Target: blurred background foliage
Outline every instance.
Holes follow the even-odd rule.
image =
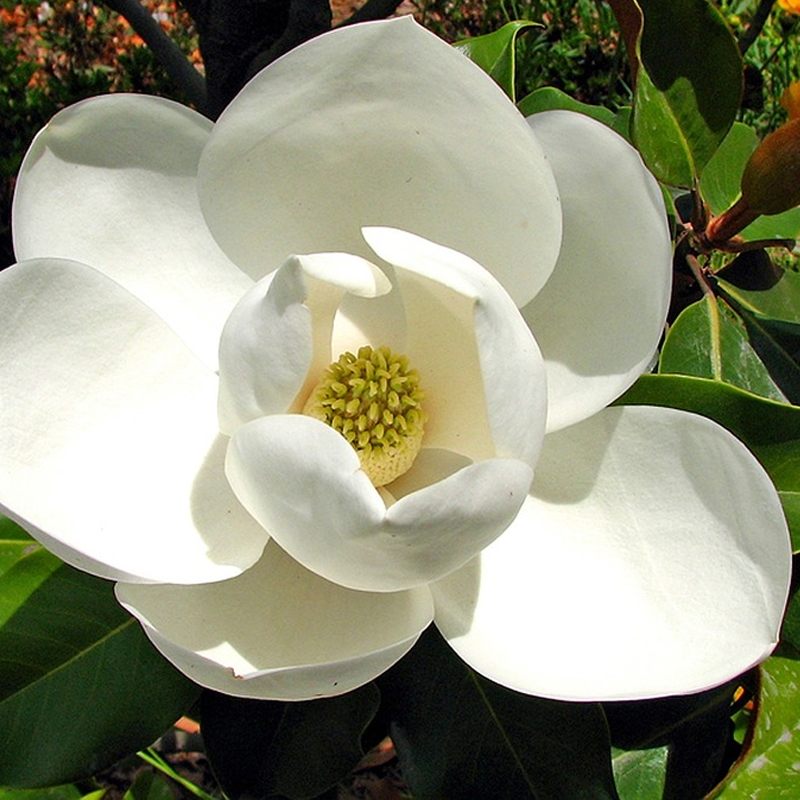
[[[0,0],[0,249],[0,268],[14,262],[9,223],[15,174],[32,137],[58,109],[89,96],[118,91],[148,92],[186,102],[154,55],[128,23],[106,5],[79,0],[55,0],[51,2]],[[526,19],[541,23],[543,27],[529,29],[518,45],[517,98],[541,86],[553,86],[586,103],[602,105],[614,111],[631,102],[631,83],[627,59],[610,6],[599,0],[403,0],[398,13],[412,13],[424,25],[450,42],[491,32],[513,19]],[[776,3],[754,43],[747,45],[744,38],[763,4],[756,0],[722,0],[719,4],[737,38],[745,41],[747,73],[740,118],[763,135],[785,122],[789,87],[800,78],[800,16]],[[143,4],[198,71],[203,69],[195,24],[177,0],[144,0]],[[359,0],[333,0],[333,25],[339,24],[359,7]]]

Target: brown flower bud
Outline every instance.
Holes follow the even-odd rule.
[[[795,119],[786,123],[764,139],[751,156],[745,168],[741,183],[742,199],[753,213],[770,215],[780,213],[800,204],[800,119]]]

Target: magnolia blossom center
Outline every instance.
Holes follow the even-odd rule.
[[[410,367],[407,356],[395,354],[387,347],[362,346],[356,355],[346,351],[326,369],[321,381],[313,388],[303,409],[303,413],[324,422],[342,435],[356,450],[363,469],[375,487],[384,486],[409,470],[420,449],[427,416],[420,405],[425,396],[419,387],[419,373]]]

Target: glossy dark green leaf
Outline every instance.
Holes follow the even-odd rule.
[[[484,797],[505,800],[617,797],[611,769],[610,744],[604,715],[599,704],[558,702],[519,694],[482,678],[462,662],[432,626],[407,656],[377,680],[383,697],[382,712],[390,721],[390,730],[404,776],[414,797],[448,800],[471,800]]]
[[[455,42],[454,46],[466,55],[483,69],[495,80],[511,99],[515,102],[515,83],[516,41],[521,31],[534,27],[541,27],[537,23],[523,20],[510,22],[492,33]]]
[[[22,556],[0,578],[0,785],[22,788],[64,784],[89,776],[153,741],[191,705],[200,690],[173,668],[154,650],[139,626],[115,601],[112,584],[70,568],[40,547]]]
[[[293,798],[316,797],[341,780],[357,763],[363,754],[361,737],[377,711],[380,693],[372,683],[341,696],[296,703],[254,700],[232,697],[209,691],[204,692],[201,701],[202,732],[207,754],[217,779],[225,792],[232,797],[265,797],[276,794]]]
[[[746,163],[759,141],[755,131],[746,125],[736,121],[701,174],[700,187],[701,195],[710,208],[713,214],[718,215],[732,205],[740,195],[740,182]],[[797,237],[800,232],[800,209],[794,208],[780,214],[759,218],[740,233],[748,241],[766,239],[791,239]]]
[[[720,292],[737,311],[746,327],[749,339],[778,386],[790,401],[796,404],[800,403],[800,322],[796,321],[800,306],[793,304],[799,299],[797,293],[799,288],[796,274],[788,272],[772,288],[762,291],[748,291],[737,288],[724,281],[719,282]],[[775,318],[772,314],[765,314],[753,307],[754,303],[772,309],[779,314],[796,319]]]
[[[750,291],[739,288],[724,280],[720,280],[720,288],[743,307],[765,318],[800,325],[800,273],[786,271],[778,282],[768,290]]]
[[[659,179],[670,184],[689,187],[701,172],[729,130],[739,106],[742,88],[742,63],[737,46],[719,10],[706,0],[674,0],[667,4],[659,0],[639,0],[644,22],[639,44],[640,66],[635,94],[632,128],[633,138],[645,161]]]
[[[733,386],[708,379],[673,375],[643,375],[617,402],[621,404],[642,404],[674,407],[694,412],[713,419],[735,434],[751,449],[770,475],[778,490],[791,531],[795,551],[800,550],[800,408],[758,397]]]
[[[614,776],[620,797],[624,800],[662,800],[666,777],[668,746],[664,746],[638,750],[624,750],[616,748],[612,751],[612,760]]]
[[[734,680],[720,686],[696,694],[631,702],[603,703],[615,746],[627,750],[626,757],[639,768],[619,777],[630,781],[627,794],[623,789],[622,780],[617,780],[621,798],[656,798],[670,800],[701,797],[714,786],[727,767],[727,749],[730,737],[730,715],[733,697],[740,681]],[[622,755],[618,750],[615,758],[620,759]],[[652,771],[648,773],[647,764],[652,765]],[[659,784],[664,791],[658,795]],[[615,776],[619,768],[615,763]]]
[[[562,91],[552,87],[542,87],[529,94],[518,103],[518,108],[523,115],[528,116],[539,112],[556,109],[570,110],[593,118],[613,128],[616,115],[608,109],[601,106],[590,105],[576,100]]]
[[[745,325],[723,300],[705,294],[701,300],[684,309],[671,327],[664,343],[659,362],[659,372],[703,377],[726,382],[763,397],[785,402],[785,396],[775,384],[763,363],[750,343]]]
[[[0,800],[100,800],[104,794],[103,790],[85,796],[74,784],[60,786],[41,789],[0,789]]]
[[[166,779],[158,773],[146,771],[138,775],[129,789],[124,793],[123,800],[174,800],[175,796]]]
[[[0,516],[0,575],[28,551],[40,547],[25,531],[9,519]]]
[[[760,687],[752,740],[743,757],[723,783],[711,796],[725,800],[740,800],[744,798],[792,798],[797,794],[800,759],[800,661],[773,656],[761,665],[760,672]]]

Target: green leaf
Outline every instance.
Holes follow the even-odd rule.
[[[522,20],[509,22],[496,31],[485,35],[466,39],[456,42],[454,46],[487,72],[500,86],[513,101],[515,101],[515,82],[516,40],[521,31],[541,26],[531,21]]]
[[[719,285],[726,295],[732,298],[743,307],[764,318],[790,323],[800,326],[800,274],[790,271],[786,271],[777,283],[771,288],[764,290],[748,291],[735,286],[728,282],[718,278]]]
[[[615,121],[615,114],[605,107],[586,104],[576,100],[562,91],[552,87],[542,87],[529,94],[518,103],[518,108],[525,117],[539,112],[556,109],[562,109],[584,114],[601,122],[612,128]]]
[[[405,779],[414,797],[465,800],[482,797],[501,799],[617,798],[611,767],[609,734],[600,704],[558,702],[520,694],[493,683],[466,667],[432,625],[405,658],[377,680],[383,698],[382,713],[391,721],[391,734]]]
[[[373,683],[337,697],[294,703],[245,699],[204,691],[201,701],[202,732],[207,754],[221,787],[231,797],[262,797],[278,794],[293,798],[318,796],[341,780],[357,763],[363,755],[361,740],[364,731],[374,716],[379,704],[379,692]]]
[[[28,551],[41,546],[34,540],[21,528],[9,519],[0,516],[0,575]]]
[[[105,791],[86,796],[74,785],[64,785],[42,789],[4,789],[0,788],[0,800],[84,800],[90,796],[93,800],[100,800]]]
[[[705,0],[675,0],[667,4],[659,0],[638,0],[643,13],[643,28],[639,44],[640,66],[635,94],[632,128],[633,138],[645,161],[656,177],[668,184],[691,187],[727,133],[738,111],[742,88],[742,62],[735,41],[718,9]]]
[[[614,113],[605,107],[587,104],[576,100],[562,91],[552,87],[543,87],[530,93],[517,104],[519,110],[525,117],[544,111],[561,109],[584,114],[606,125],[623,137],[630,140],[630,129],[631,107],[625,107]]]
[[[659,372],[698,376],[726,382],[758,395],[780,401],[786,401],[786,397],[778,388],[750,343],[745,326],[724,301],[706,294],[701,300],[684,309],[671,327],[664,343],[659,362]]]
[[[720,214],[732,205],[740,195],[740,181],[746,164],[759,142],[756,132],[742,123],[736,122],[702,172],[700,179],[700,193],[714,215]],[[800,209],[794,208],[780,214],[760,217],[740,234],[745,240],[752,241],[766,239],[792,239],[797,237],[800,232]]]
[[[711,796],[731,800],[746,798],[789,798],[795,796],[798,778],[798,764],[800,760],[800,661],[773,656],[763,663],[760,669],[760,686],[752,740],[744,755],[723,783]]]
[[[730,717],[732,701],[740,680],[736,679],[720,686],[696,694],[639,701],[608,702],[603,704],[614,744],[626,750],[629,763],[635,765],[630,774],[621,775],[628,793],[618,781],[621,800],[649,798],[699,798],[712,788],[727,765],[726,754],[730,736]],[[663,794],[658,792],[659,786],[663,786]],[[620,768],[615,765],[615,776]],[[623,755],[617,750],[617,759]]]
[[[636,750],[623,750],[615,747],[612,752],[612,763],[615,780],[621,800],[662,800],[665,785],[668,750],[667,746]]]
[[[728,384],[707,379],[672,375],[644,375],[616,403],[621,404],[641,404],[674,407],[700,414],[714,420],[732,432],[750,448],[769,474],[779,493],[791,532],[795,553],[800,550],[800,407],[784,404],[758,397]]]
[[[115,601],[112,584],[66,566],[41,547],[21,557],[0,579],[0,785],[28,788],[69,783],[91,775],[153,741],[192,704],[200,689],[181,675],[156,652],[137,623]]]
[[[132,785],[124,795],[122,800],[174,800],[174,795],[167,781],[160,774],[147,771],[139,774]]]

